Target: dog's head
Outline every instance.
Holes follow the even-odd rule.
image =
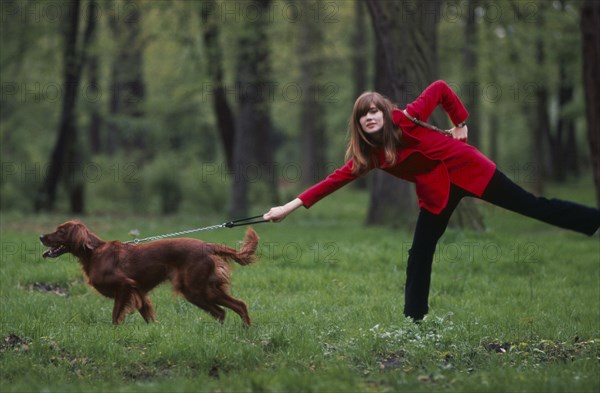
[[[75,221],[69,221],[59,225],[54,232],[40,236],[40,240],[44,246],[49,247],[43,254],[43,258],[55,258],[65,253],[71,253],[75,255],[80,255],[86,251],[94,249],[95,238],[83,224]]]

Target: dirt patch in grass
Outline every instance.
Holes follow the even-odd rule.
[[[133,363],[125,367],[122,375],[124,380],[129,381],[149,381],[156,378],[165,377],[170,377],[173,373],[174,365],[169,363],[157,363],[155,364],[142,362],[140,363]]]
[[[497,342],[489,342],[491,343],[487,343],[483,344],[483,346],[487,351],[492,352],[501,353],[505,353],[510,350],[510,349],[513,345],[511,343],[505,342],[501,343]]]
[[[483,342],[482,345],[487,351],[496,353],[501,355],[507,353],[528,356],[540,362],[565,361],[588,357],[592,358],[600,356],[600,340],[583,340],[576,336],[572,341],[565,342],[561,342],[550,340],[541,340],[538,342],[520,342],[516,343],[492,341],[488,342]]]
[[[378,365],[380,370],[386,370],[397,369],[403,367],[406,363],[407,359],[406,358],[406,353],[402,350],[388,354],[385,356],[378,359]]]
[[[31,340],[25,337],[22,337],[15,334],[10,334],[5,336],[0,344],[0,352],[4,352],[8,350],[21,351],[25,352],[29,350],[29,346],[31,342]]]
[[[48,293],[64,297],[68,297],[70,294],[68,287],[61,285],[42,282],[35,282],[35,283],[27,285],[25,288],[31,291],[35,291],[39,292]]]

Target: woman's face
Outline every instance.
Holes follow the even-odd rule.
[[[373,134],[378,132],[382,130],[384,122],[383,112],[377,108],[375,104],[371,103],[369,109],[366,114],[360,117],[359,122],[364,132],[369,134]]]

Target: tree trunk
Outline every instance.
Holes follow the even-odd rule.
[[[219,40],[220,32],[220,16],[216,8],[216,3],[212,1],[201,3],[201,15],[204,47],[207,60],[208,73],[212,84],[211,89],[212,103],[216,116],[217,126],[224,150],[227,167],[231,171],[233,167],[233,157],[235,126],[235,120],[230,106],[227,99],[223,78],[223,58],[222,51]]]
[[[479,84],[477,74],[477,33],[476,14],[475,10],[478,5],[478,0],[472,0],[467,3],[467,14],[465,26],[465,47],[463,55],[464,73],[466,76],[465,85],[467,94],[462,99],[469,112],[468,125],[469,128],[468,143],[481,148],[481,131],[479,111],[479,98],[477,94]],[[458,206],[453,214],[449,224],[451,227],[455,227],[480,231],[485,230],[485,225],[483,217],[479,210],[475,201],[471,198],[464,198]]]
[[[362,93],[367,90],[368,83],[367,80],[367,54],[368,52],[367,37],[366,11],[364,1],[355,1],[354,11],[355,15],[354,31],[352,35],[350,47],[353,48],[352,65],[352,71],[354,87],[354,97],[358,97]]]
[[[585,90],[587,123],[588,129],[588,137],[590,148],[593,171],[594,181],[596,189],[597,205],[600,208],[600,92],[600,31],[597,26],[600,26],[600,2],[592,0],[586,0],[581,11],[581,22],[583,57],[583,83]]]
[[[81,45],[78,49],[78,34],[80,19],[80,1],[76,0],[68,3],[65,28],[64,75],[65,90],[58,132],[58,137],[51,155],[48,171],[36,198],[35,203],[35,210],[53,210],[55,206],[56,192],[60,180],[64,177],[69,197],[70,211],[76,214],[84,213],[84,191],[85,183],[83,178],[82,157],[82,148],[79,143],[76,121],[76,106],[83,64],[86,60],[86,52],[95,29],[96,7],[92,6],[88,7],[88,21]]]
[[[91,108],[90,114],[89,135],[89,139],[90,149],[92,154],[97,154],[101,152],[102,148],[101,136],[102,120],[99,107],[100,87],[99,77],[100,71],[99,55],[95,52],[88,57],[88,80],[89,86],[85,90],[88,97],[88,103]],[[89,10],[89,15],[90,19],[88,23],[92,24],[92,32],[90,38],[90,43],[93,44],[97,37],[96,28],[97,19],[99,15],[98,10],[99,5],[96,0],[90,0],[88,4]]]
[[[410,183],[397,178],[383,171],[375,170],[368,175],[370,191],[370,199],[366,222],[367,225],[385,225],[393,227],[409,227],[413,226],[416,220],[416,201],[414,189],[414,185]],[[378,40],[376,43],[375,82],[375,89],[386,96],[393,97],[393,93],[389,87],[388,71],[383,60],[385,55],[381,44]]]
[[[261,0],[251,3],[259,8],[259,20],[245,18],[238,41],[237,54],[237,85],[239,89],[239,111],[238,118],[243,120],[237,122],[234,142],[233,159],[233,178],[231,198],[229,212],[232,217],[245,216],[248,212],[248,195],[250,183],[263,183],[267,188],[267,193],[271,203],[277,203],[277,195],[275,169],[273,153],[272,125],[270,117],[270,97],[269,92],[273,85],[268,79],[271,74],[267,33],[270,0]]]
[[[322,78],[324,57],[323,42],[323,34],[321,30],[322,23],[315,18],[305,18],[302,22],[299,46],[299,53],[303,54],[300,61],[301,67],[301,88],[303,92],[300,115],[302,156],[302,174],[301,181],[304,186],[311,185],[325,177],[327,168],[326,159],[325,112],[325,107],[319,95]],[[310,5],[316,9],[320,9],[322,0],[317,0]]]
[[[113,61],[111,72],[111,96],[110,111],[111,119],[108,129],[109,136],[108,151],[112,155],[120,145],[124,146],[127,152],[131,154],[134,150],[143,151],[146,147],[146,136],[144,131],[135,120],[144,117],[144,104],[146,89],[143,77],[143,52],[144,46],[141,35],[141,0],[126,0],[114,5],[115,9],[124,9],[124,13],[114,13],[110,19],[110,25],[116,45],[116,55]]]
[[[90,114],[89,135],[90,150],[94,154],[99,154],[102,150],[101,132],[102,126],[102,119],[99,108],[98,102],[90,102],[91,108]],[[89,74],[88,77],[89,85],[86,91],[88,92],[89,96],[96,98],[100,96],[99,83],[99,60],[98,56],[94,54],[89,60],[88,69]]]
[[[471,0],[466,3],[467,7],[464,34],[465,32],[465,43],[463,51],[463,60],[465,80],[464,85],[465,89],[460,90],[467,92],[461,99],[468,109],[469,113],[468,124],[470,132],[468,138],[470,144],[480,148],[481,146],[481,132],[479,110],[479,98],[477,95],[479,84],[477,74],[477,36],[476,9],[478,5],[478,0]]]
[[[85,212],[85,190],[84,167],[83,157],[84,157],[83,145],[80,141],[75,122],[74,123],[73,141],[67,147],[67,163],[68,163],[66,180],[67,182],[67,191],[69,196],[70,210],[72,213],[81,214]],[[98,13],[98,8],[94,1],[89,1],[87,9],[87,25],[84,34],[83,40],[78,55],[77,86],[79,83],[84,65],[87,61],[87,55],[91,43],[96,31],[96,25]]]
[[[354,12],[355,15],[354,30],[351,37],[350,47],[353,48],[352,65],[352,78],[354,85],[354,98],[358,97],[367,90],[369,85],[367,81],[368,65],[367,60],[370,56],[369,46],[367,42],[368,33],[367,29],[366,8],[363,0],[355,1]],[[362,189],[368,188],[368,179],[371,175],[361,177],[354,182],[353,186]]]
[[[546,175],[550,170],[545,148],[549,133],[550,125],[548,109],[548,91],[546,86],[542,84],[537,84],[535,95],[535,117],[533,118],[532,137],[533,160],[535,164],[536,172],[533,181],[533,188],[535,193],[539,194],[543,194],[544,188],[544,182]]]
[[[579,176],[579,158],[578,146],[576,138],[576,128],[575,119],[566,108],[574,101],[576,80],[575,79],[576,71],[573,66],[577,63],[571,60],[579,56],[580,46],[580,34],[577,28],[577,23],[572,24],[567,24],[561,33],[564,37],[558,57],[559,75],[559,117],[558,130],[561,142],[560,158],[557,160],[563,163],[565,170],[565,179],[567,175]],[[567,4],[567,0],[560,0],[562,12],[566,15],[568,11]]]
[[[576,177],[580,175],[580,166],[578,146],[576,134],[576,128],[575,123],[573,119],[569,119],[566,128],[567,137],[566,145],[564,149],[564,155],[566,155],[566,160],[568,172]]]
[[[415,99],[422,90],[437,77],[437,38],[436,29],[440,8],[440,0],[424,2],[392,1],[381,2],[374,0],[366,0],[377,42],[376,61],[376,90],[388,96],[403,106]],[[366,224],[411,225],[415,219],[416,205],[413,185],[391,176],[381,171],[377,171],[372,175],[370,204]]]
[[[271,79],[272,73],[270,58],[270,51],[268,35],[269,19],[269,10],[271,6],[271,0],[260,0],[251,2],[252,5],[257,4],[263,19],[260,24],[252,23],[252,27],[256,28],[256,41],[253,46],[256,62],[256,73],[254,77],[254,82],[261,90],[255,107],[256,121],[253,125],[254,160],[259,164],[260,180],[264,189],[267,204],[276,205],[280,203],[277,191],[277,173],[274,152],[274,131],[271,116],[271,97],[269,92],[274,84]]]
[[[567,172],[573,168],[573,161],[576,163],[577,151],[576,146],[569,146],[572,131],[574,131],[575,125],[573,119],[565,114],[565,108],[573,101],[574,89],[567,74],[566,65],[567,59],[561,57],[559,60],[559,80],[558,103],[558,111],[559,117],[557,122],[555,135],[550,137],[553,170],[552,171],[554,181],[563,182],[567,179]],[[569,152],[569,148],[575,149]]]
[[[545,23],[543,12],[544,7],[542,2],[538,11],[537,22],[539,30],[535,43],[535,59],[537,67],[542,77],[536,81],[535,96],[535,104],[532,128],[532,155],[535,166],[537,172],[533,178],[533,191],[538,194],[543,194],[544,188],[544,180],[547,173],[551,171],[547,158],[545,146],[550,134],[550,124],[548,107],[549,95],[544,71],[546,66],[546,56],[543,37],[541,32]]]
[[[502,116],[500,112],[500,105],[494,102],[493,109],[488,111],[484,111],[489,126],[488,139],[488,156],[492,161],[497,162],[500,156],[501,142],[500,133],[500,120]],[[490,61],[482,61],[483,71],[483,77],[487,82],[488,86],[496,86],[500,85],[498,72],[496,64]],[[484,32],[482,39],[491,43],[497,39],[496,32],[496,25],[486,17],[482,26]],[[483,50],[479,52],[483,59],[489,59],[495,54],[493,45],[485,45]],[[488,0],[482,5],[487,6]],[[496,101],[497,97],[493,100]]]
[[[496,163],[499,157],[500,143],[501,138],[499,138],[500,132],[500,116],[495,110],[491,110],[489,116],[489,143],[490,145],[489,158]]]

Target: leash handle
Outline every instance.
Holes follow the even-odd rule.
[[[261,223],[268,222],[268,220],[262,219],[263,215],[258,215],[256,216],[233,220],[223,224],[224,227],[231,228],[241,226]]]

